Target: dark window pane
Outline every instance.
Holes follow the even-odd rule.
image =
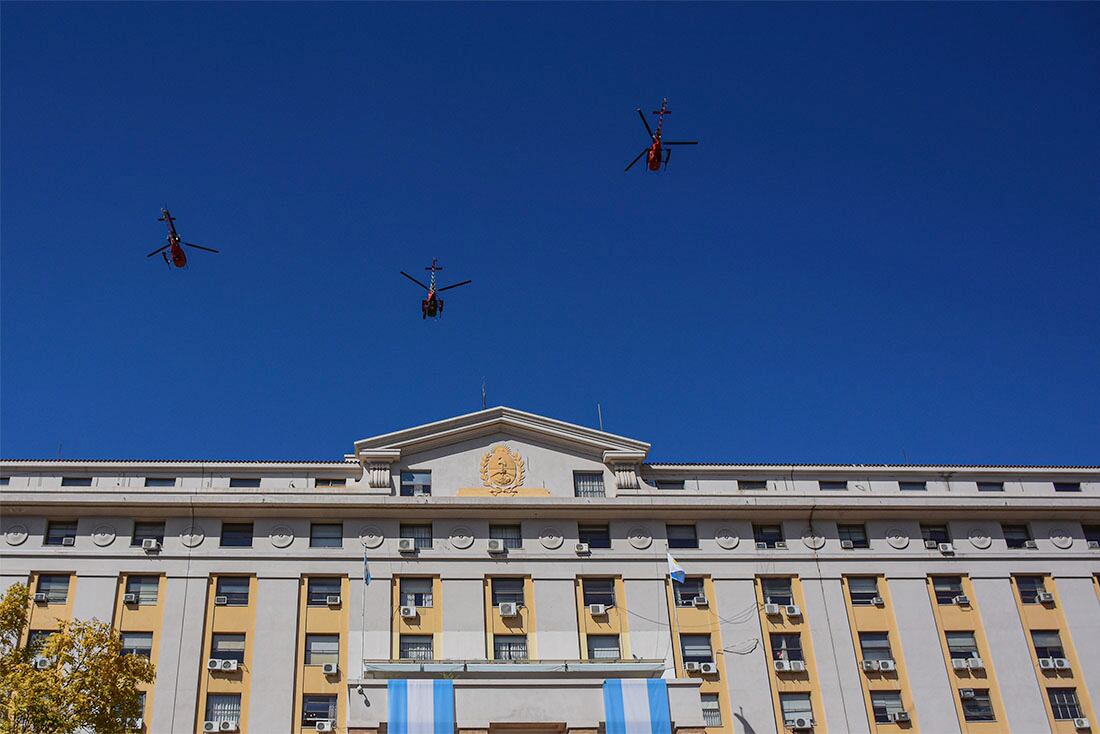
[[[686,577],[683,583],[673,583],[673,588],[677,607],[689,607],[693,606],[693,600],[697,597],[705,596],[704,587],[704,579],[700,577]]]
[[[608,525],[579,525],[579,541],[588,544],[591,549],[607,549],[611,548],[610,534]]]
[[[871,605],[875,604],[880,596],[878,588],[877,578],[869,576],[855,576],[847,578],[850,600],[853,605]]]
[[[121,656],[131,654],[147,658],[151,658],[153,632],[121,632],[122,644]]]
[[[822,491],[844,491],[848,490],[848,481],[820,481],[819,486]]]
[[[801,661],[804,660],[801,644],[800,634],[774,634],[770,635],[770,640],[773,660]]]
[[[1027,547],[1027,542],[1032,540],[1031,534],[1027,525],[1023,524],[1016,524],[1012,525],[1002,525],[1003,533],[1008,549],[1021,549]]]
[[[433,660],[433,638],[429,635],[401,635],[399,641],[399,656],[401,659],[424,660]]]
[[[339,635],[335,634],[306,634],[305,665],[339,664],[340,660]]]
[[[888,634],[885,632],[860,632],[859,637],[863,660],[893,660]]]
[[[999,492],[1004,490],[1004,485],[1000,482],[978,482],[977,485],[980,492]]]
[[[154,605],[158,602],[159,580],[159,576],[128,576],[126,579],[125,594],[135,594],[137,605]]]
[[[602,604],[606,606],[614,606],[615,602],[614,589],[614,581],[611,579],[593,579],[587,578],[582,580],[582,586],[583,602],[585,606],[593,604]]]
[[[312,523],[310,533],[310,547],[333,548],[338,548],[342,547],[342,537],[343,529],[341,523]]]
[[[332,577],[309,577],[307,583],[307,606],[327,606],[327,600],[329,596],[339,596],[341,593],[341,579]]]
[[[1046,591],[1043,576],[1015,576],[1022,604],[1036,604],[1040,603],[1038,595]]]
[[[852,547],[858,549],[865,549],[869,548],[869,542],[864,525],[860,524],[843,524],[838,526],[838,536],[843,545],[846,541],[852,544]]]
[[[1080,705],[1075,688],[1048,688],[1047,693],[1055,720],[1069,720],[1083,717]]]
[[[302,718],[301,722],[302,726],[311,727],[320,721],[326,721],[335,722],[337,715],[337,697],[333,695],[303,695],[303,701]]]
[[[524,605],[524,579],[520,578],[493,578],[491,581],[491,593],[493,606],[498,606],[502,603],[514,603],[518,605]]]
[[[66,602],[70,583],[70,579],[69,575],[40,575],[37,580],[36,593],[42,593],[46,594],[48,604],[62,604]]]
[[[489,532],[489,537],[492,539],[502,540],[506,549],[522,549],[522,534],[520,525],[490,525]]]
[[[951,543],[950,535],[946,525],[933,525],[921,524],[921,532],[923,540],[927,542],[932,542],[937,544],[942,543]]]
[[[401,606],[411,606],[419,608],[430,608],[434,606],[433,578],[400,578],[399,598]]]
[[[680,548],[689,548],[694,549],[699,547],[695,525],[666,525],[668,547],[671,549]]]
[[[44,545],[51,546],[61,546],[74,544],[77,532],[77,521],[49,521],[47,525],[47,530]],[[65,543],[68,538],[69,542]]]
[[[778,577],[768,577],[762,579],[762,587],[765,603],[784,605],[789,605],[793,603],[792,588],[792,582],[790,578]]]
[[[400,538],[412,538],[415,544],[415,548],[419,550],[433,548],[433,543],[432,526],[425,524],[400,524]]]
[[[681,634],[681,649],[683,662],[714,662],[710,636],[705,634]]]
[[[222,597],[226,597],[228,606],[247,606],[249,598],[249,589],[250,581],[248,577],[218,577],[216,584],[216,596]]]
[[[431,471],[419,470],[421,471],[407,471],[401,472],[401,485],[400,492],[401,496],[431,496]]]
[[[961,699],[965,721],[994,721],[995,719],[990,697],[988,689],[970,689],[973,695]]]
[[[176,478],[172,477],[145,477],[144,487],[155,488],[168,488],[175,487],[176,483]]]
[[[954,598],[963,594],[961,576],[933,576],[932,579],[935,596],[938,604],[943,605],[947,605],[954,604]]]
[[[1081,491],[1081,487],[1080,483],[1061,482],[1054,483],[1055,492],[1077,492]]]
[[[62,486],[66,486],[87,487],[92,486],[92,477],[62,477]]]
[[[245,635],[237,633],[213,633],[211,647],[211,658],[222,660],[234,660],[240,664],[244,664],[245,654]]]
[[[899,483],[899,487],[901,491],[927,491],[927,486],[926,482],[904,481]]]
[[[140,547],[145,539],[153,539],[163,544],[165,532],[165,522],[142,521],[140,522],[135,522],[131,543],[132,546]]]
[[[779,544],[784,542],[784,538],[781,526],[777,525],[761,525],[753,524],[754,541],[758,547],[771,548],[779,547]]]
[[[596,472],[591,473],[587,472],[578,472],[574,474],[575,492],[575,497],[605,497],[605,491],[602,473]]]
[[[494,635],[494,660],[527,660],[527,642],[525,636],[508,636]]]
[[[261,478],[248,478],[234,477],[230,479],[230,488],[260,488]]]
[[[253,540],[253,523],[223,523],[221,534],[221,541],[220,545],[223,547],[251,547]]]

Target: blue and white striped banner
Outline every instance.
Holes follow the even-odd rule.
[[[455,734],[455,713],[453,680],[416,679],[412,680],[388,680],[388,734]]]
[[[670,713],[666,680],[660,679],[616,680],[610,679],[604,681],[603,689],[605,713],[606,734],[671,734]]]

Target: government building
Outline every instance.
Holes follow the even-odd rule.
[[[65,618],[99,618],[120,630],[127,651],[149,657],[158,670],[133,729],[149,733],[348,734],[825,734],[1076,734],[1100,729],[1100,467],[652,463],[648,443],[500,406],[357,441],[342,460],[301,462],[7,460],[0,463],[0,558],[4,585],[31,585],[30,634],[45,635]]]

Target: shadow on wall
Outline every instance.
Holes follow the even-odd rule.
[[[734,714],[734,715],[741,724],[745,733],[746,734],[756,734],[755,730],[743,715],[743,707],[739,712]]]

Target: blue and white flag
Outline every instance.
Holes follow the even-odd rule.
[[[455,734],[455,714],[453,680],[416,679],[412,680],[388,680],[387,712],[389,734]]]
[[[684,583],[686,575],[684,570],[669,553],[667,554],[668,568],[668,573],[672,580],[678,583]]]
[[[363,571],[364,581],[365,585],[369,585],[371,581],[371,576],[369,566],[367,553],[365,551],[363,561]]]
[[[607,679],[603,686],[606,734],[671,734],[670,713],[666,680],[660,679],[633,679],[623,680]]]

